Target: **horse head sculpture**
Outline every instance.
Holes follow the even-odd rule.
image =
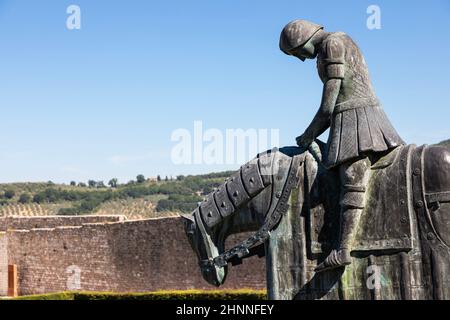
[[[256,254],[264,256],[263,242],[268,239],[270,232],[281,219],[282,211],[287,209],[287,199],[297,180],[297,172],[301,155],[305,154],[305,150],[297,147],[289,147],[278,150],[271,150],[261,154],[245,165],[205,199],[191,215],[184,215],[186,233],[190,243],[198,258],[202,275],[207,282],[215,286],[220,286],[226,279],[228,263],[237,264],[242,259]],[[257,231],[253,236],[237,246],[225,252],[225,240],[232,234]],[[285,188],[287,179],[290,179],[290,188]],[[280,198],[286,201],[280,205]],[[299,157],[296,161],[292,161],[295,157]],[[273,220],[267,221],[267,217]]]
[[[223,250],[224,246],[223,231],[225,228],[221,229],[217,227],[215,229],[211,229],[207,231],[202,221],[196,222],[197,219],[194,214],[190,216],[184,215],[181,216],[185,219],[185,230],[192,248],[196,254],[200,263],[201,272],[204,279],[210,284],[216,286],[222,285],[225,281],[227,273],[227,266],[220,267],[215,265],[204,264],[203,261],[209,261],[218,256]]]

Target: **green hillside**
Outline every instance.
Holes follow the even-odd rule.
[[[0,216],[80,215],[91,214],[122,214],[134,218],[143,218],[165,216],[177,213],[189,213],[196,207],[198,202],[203,200],[203,197],[211,192],[230,176],[232,172],[224,172],[193,176],[179,176],[175,179],[165,179],[149,180],[140,175],[136,179],[125,184],[119,184],[116,179],[111,179],[107,187],[103,182],[90,181],[86,183],[80,183],[72,182],[68,185],[49,182],[45,183],[24,183],[0,184]]]
[[[446,140],[439,143],[439,145],[442,145],[450,147],[450,139],[448,140]]]

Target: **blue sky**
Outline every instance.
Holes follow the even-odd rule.
[[[450,92],[448,77],[450,73],[450,4],[449,0],[418,1],[350,0],[343,2],[333,1],[191,0],[112,1],[100,0],[78,0],[0,1],[0,107],[1,113],[0,182],[35,181],[52,180],[58,182],[101,180],[117,177],[124,183],[142,172],[145,176],[188,174],[231,169],[239,166],[201,165],[174,166],[170,157],[172,146],[171,133],[178,128],[193,130],[194,121],[201,120],[205,129],[262,128],[280,129],[280,145],[292,145],[296,136],[303,132],[320,104],[321,86],[313,60],[305,63],[282,54],[278,48],[279,34],[284,25],[293,19],[304,18],[323,24],[330,31],[345,31],[357,41],[365,55],[376,91],[394,125],[406,142],[419,144],[436,142],[450,138]],[[81,9],[82,30],[66,29],[67,7],[76,3]],[[366,27],[367,7],[376,3],[381,9],[381,30],[370,30]]]

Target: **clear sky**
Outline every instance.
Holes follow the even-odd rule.
[[[285,24],[294,19],[303,18],[323,24],[328,31],[344,31],[354,38],[364,52],[376,91],[388,115],[404,140],[415,144],[433,143],[450,138],[450,90],[448,78],[450,74],[450,0],[417,1],[383,0],[312,1],[214,0],[130,0],[126,1],[86,0],[42,0],[38,1],[0,0],[0,136],[0,182],[48,181],[65,182],[92,179],[107,181],[114,176],[125,182],[141,173],[147,176],[187,174],[230,169],[239,166],[175,165],[171,160],[171,133],[180,127],[193,131],[194,121],[201,120],[205,129],[214,128],[221,130],[240,128],[280,129],[280,145],[295,145],[295,137],[303,132],[319,106],[321,95],[321,85],[313,61],[301,62],[280,52],[278,47],[279,35]],[[367,7],[373,3],[381,8],[381,30],[369,30],[366,25]],[[67,7],[73,3],[81,8],[81,30],[66,29]]]

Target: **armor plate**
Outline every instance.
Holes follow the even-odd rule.
[[[231,200],[232,201],[235,208],[239,208],[239,207],[250,199],[244,187],[241,177],[240,171],[238,171],[230,177],[226,184],[227,190]]]
[[[214,226],[222,220],[222,218],[218,209],[215,203],[213,194],[209,194],[203,203],[201,203],[200,208],[201,215],[203,219],[203,220],[208,227],[208,228],[212,228]]]
[[[273,160],[274,156],[272,152],[265,152],[267,153],[263,153],[258,156],[259,163],[260,173],[263,183],[266,187],[271,184],[272,180],[272,168]]]
[[[260,174],[259,169],[258,159],[254,159],[248,163],[241,168],[243,182],[249,196],[252,197],[256,196],[260,192],[265,188]]]
[[[222,217],[225,218],[231,215],[234,211],[235,210],[233,204],[228,195],[226,188],[226,184],[224,182],[218,189],[214,194],[215,196],[216,203]]]

